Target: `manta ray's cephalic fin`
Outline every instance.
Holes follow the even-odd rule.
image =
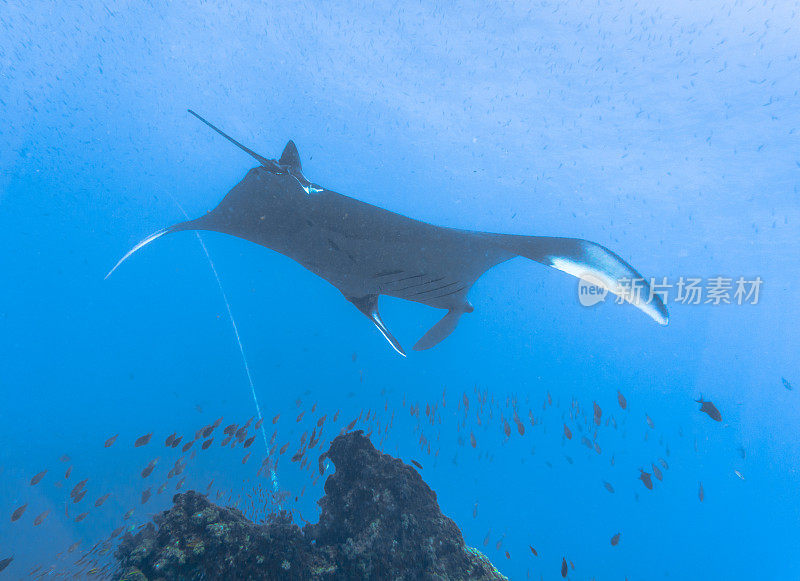
[[[371,294],[363,297],[347,297],[348,300],[365,315],[369,318],[396,352],[405,358],[407,355],[398,341],[391,333],[384,324],[380,316],[378,309],[378,301],[379,295],[375,294]]]
[[[275,171],[279,169],[274,160],[270,160],[253,151],[228,135],[201,116],[189,108],[187,111],[206,125],[255,159],[264,167],[271,171]],[[296,147],[294,152],[297,153]]]

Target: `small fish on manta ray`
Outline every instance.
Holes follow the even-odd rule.
[[[432,348],[453,332],[462,314],[474,311],[466,295],[479,277],[490,268],[515,257],[522,256],[602,286],[631,303],[662,325],[668,324],[668,311],[656,292],[650,301],[643,299],[651,295],[646,280],[619,256],[599,244],[580,239],[499,234],[434,226],[331,191],[309,181],[303,175],[298,150],[292,141],[288,142],[279,160],[267,159],[244,146],[189,109],[198,119],[259,162],[223,199],[215,209],[196,219],[179,223],[156,232],[135,245],[108,273],[107,278],[132,254],[165,234],[183,231],[214,231],[245,239],[285,255],[332,284],[359,310],[368,317],[397,353],[406,357],[405,351],[381,319],[378,308],[379,296],[387,295],[447,310],[447,314],[414,345],[414,351]],[[630,293],[621,281],[636,279],[644,287],[642,293]]]

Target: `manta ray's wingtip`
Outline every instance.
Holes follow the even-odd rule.
[[[652,301],[643,305],[638,304],[634,305],[637,306],[652,318],[657,324],[664,326],[668,326],[669,322],[669,313],[666,306],[660,298],[655,294]]]
[[[105,276],[103,280],[107,280],[124,261],[141,248],[164,235],[172,231],[175,227],[167,227],[152,234],[138,243],[123,256]]]

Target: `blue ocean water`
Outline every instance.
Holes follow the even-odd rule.
[[[558,579],[562,556],[574,563],[573,579],[799,579],[800,399],[800,386],[798,321],[800,128],[797,2],[601,2],[431,3],[294,3],[0,2],[0,273],[0,395],[0,558],[15,558],[0,577],[75,570],[74,560],[121,524],[134,527],[169,506],[174,483],[155,493],[179,454],[162,446],[173,431],[188,439],[218,417],[240,424],[255,414],[247,377],[221,294],[202,249],[191,233],[172,234],[143,249],[104,282],[105,274],[136,241],[178,220],[207,212],[255,163],[185,112],[192,108],[265,157],[277,157],[289,138],[297,143],[307,178],[330,189],[433,224],[512,234],[580,237],[608,246],[647,277],[763,280],[757,304],[680,304],[669,295],[670,324],[663,328],[629,305],[580,306],[577,279],[521,258],[497,266],[481,278],[468,295],[476,308],[440,346],[402,359],[336,289],[284,256],[223,234],[203,234],[240,331],[269,434],[293,445],[327,413],[324,447],[348,422],[370,412],[382,423],[362,422],[382,451],[422,463],[421,473],[470,545],[480,548],[510,579]],[[233,497],[270,481],[254,474],[267,450],[256,440],[250,464],[240,463],[244,452],[215,446],[193,460],[185,486]],[[323,480],[282,456],[275,474],[288,506],[313,523]],[[382,318],[405,346],[410,347],[442,314],[425,306],[383,297]],[[669,466],[650,491],[637,477],[661,459]],[[701,396],[718,406],[722,423],[698,411]],[[73,504],[68,491],[86,477],[87,499]],[[139,472],[156,456],[159,470],[147,480]],[[604,411],[600,427],[592,423],[593,401]],[[135,449],[134,439],[152,431],[153,442]],[[597,442],[600,452],[581,445],[581,436]],[[154,496],[142,505],[139,495],[150,486]]]

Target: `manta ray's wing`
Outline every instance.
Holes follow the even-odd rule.
[[[668,323],[669,315],[666,307],[658,294],[652,292],[649,284],[633,267],[612,251],[596,243],[585,240],[568,238],[509,235],[494,235],[496,243],[516,255],[528,258],[601,286],[640,309],[658,323],[664,325]]]
[[[464,260],[464,251],[458,259],[453,255],[452,248],[443,250],[442,254],[448,255],[450,265],[456,268],[455,278],[465,282],[460,300],[464,306],[429,305],[441,308],[449,308],[447,314],[428,331],[413,347],[416,351],[428,349],[439,343],[454,331],[463,312],[472,312],[472,307],[466,300],[466,294],[474,282],[487,270],[516,256],[524,257],[601,286],[637,307],[663,326],[668,323],[668,312],[659,295],[651,292],[649,283],[634,268],[615,253],[596,243],[581,239],[511,235],[476,232],[458,231],[464,237],[460,239],[460,248],[469,250],[470,259]]]

